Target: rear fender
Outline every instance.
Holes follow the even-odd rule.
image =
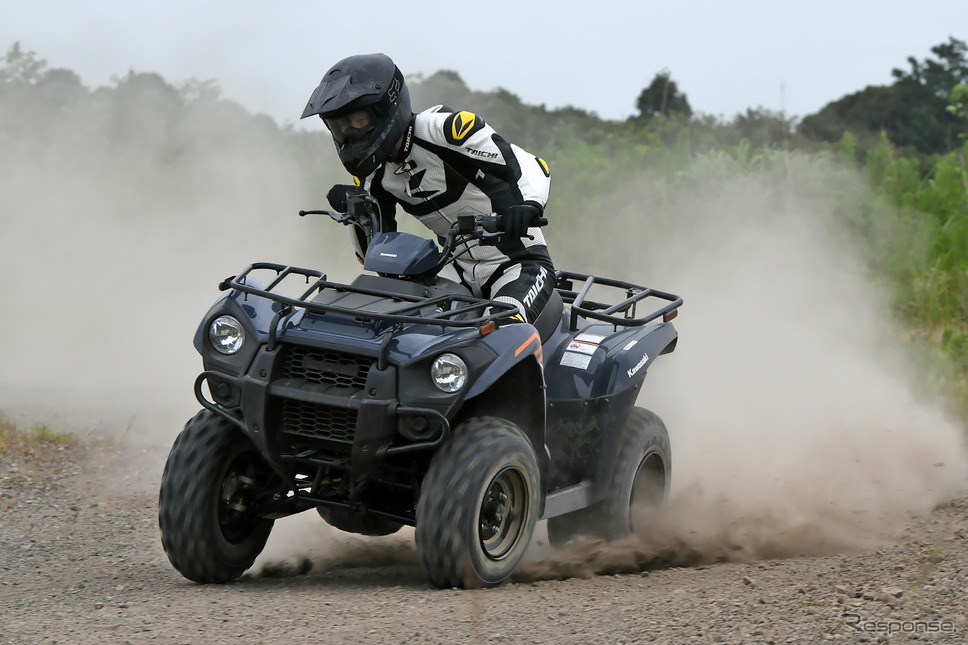
[[[645,377],[648,369],[659,355],[673,352],[678,339],[677,332],[672,324],[664,323],[652,328],[645,328],[634,331],[631,338],[623,339],[623,343],[618,343],[605,356],[602,377],[606,379],[601,385],[604,389],[604,395],[626,391],[628,388],[641,384]]]
[[[639,386],[644,379],[648,369],[658,356],[673,351],[677,341],[677,332],[671,323],[652,323],[639,327],[627,328],[616,331],[610,324],[601,323],[588,326],[560,344],[546,360],[545,367],[549,400],[587,400],[611,396]]]

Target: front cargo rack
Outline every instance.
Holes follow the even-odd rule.
[[[677,310],[683,303],[683,299],[677,295],[622,281],[579,273],[558,270],[557,275],[557,289],[564,302],[570,305],[570,330],[576,330],[579,317],[606,322],[615,326],[640,326],[661,317],[667,323],[677,316]],[[589,292],[596,285],[604,287],[621,289],[625,291],[625,298],[616,304],[601,303],[588,299]],[[639,316],[636,312],[637,305],[650,298],[655,298],[669,303],[655,309],[649,308],[649,313]],[[583,282],[580,291],[574,291],[574,282]]]
[[[315,314],[337,314],[365,321],[377,321],[398,324],[416,323],[446,327],[482,327],[491,322],[509,321],[519,313],[517,307],[508,303],[457,293],[446,293],[439,295],[423,295],[416,293],[407,293],[351,284],[330,282],[325,274],[319,271],[274,263],[263,262],[250,264],[238,275],[228,277],[218,285],[222,292],[231,289],[245,294],[266,298],[284,306],[277,316],[281,318],[296,309],[302,309]],[[311,300],[316,294],[323,294],[326,290],[388,299],[400,303],[399,307],[381,311],[352,308]],[[276,291],[285,281],[302,277],[309,286],[298,296],[290,296]],[[265,286],[248,283],[249,275],[256,271],[274,271],[277,277]],[[406,283],[414,285],[415,292],[423,288],[416,283]],[[420,313],[429,309],[433,313]],[[272,326],[274,331],[278,319]]]

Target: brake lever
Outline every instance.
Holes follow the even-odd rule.
[[[493,246],[498,244],[505,234],[502,232],[488,232],[483,230],[476,236],[482,246]]]
[[[532,219],[531,226],[542,227],[548,225],[548,219],[544,217],[538,217]],[[533,235],[527,234],[523,236],[531,240],[535,239]]]
[[[300,217],[304,217],[307,215],[327,215],[335,221],[342,224],[347,225],[352,222],[351,216],[347,213],[340,213],[328,210],[300,210],[298,213]]]

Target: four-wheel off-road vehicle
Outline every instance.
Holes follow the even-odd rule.
[[[678,335],[671,322],[683,300],[675,295],[615,280],[559,270],[554,296],[534,325],[519,322],[511,305],[475,297],[461,285],[437,276],[442,267],[465,251],[468,239],[491,244],[502,234],[496,214],[462,214],[439,249],[433,241],[405,233],[380,233],[376,202],[364,194],[349,199],[347,213],[317,212],[357,227],[368,240],[363,273],[350,284],[333,283],[318,271],[268,263],[253,264],[221,283],[222,296],[204,318],[193,341],[205,364],[194,389],[202,408],[177,437],[167,461],[160,488],[159,515],[162,543],[175,569],[200,584],[238,579],[263,549],[275,519],[311,509],[339,530],[368,535],[389,535],[404,525],[414,526],[418,558],[429,580],[438,587],[498,585],[519,565],[538,519],[546,519],[550,542],[561,545],[580,532],[613,539],[637,530],[637,507],[661,501],[670,481],[671,451],[666,429],[657,415],[634,405],[654,358],[674,350]]]

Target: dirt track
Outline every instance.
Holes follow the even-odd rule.
[[[123,643],[296,642],[304,638],[327,643],[445,643],[464,642],[561,643],[742,643],[893,642],[967,642],[965,590],[968,586],[968,497],[936,509],[928,516],[910,519],[905,529],[877,548],[858,553],[745,562],[707,562],[723,557],[667,545],[624,545],[608,549],[590,543],[568,553],[551,553],[542,544],[541,526],[529,560],[513,582],[496,589],[470,591],[436,590],[427,586],[416,560],[410,531],[386,538],[355,539],[333,533],[313,513],[278,522],[265,556],[239,583],[204,587],[186,581],[170,567],[160,545],[156,516],[156,491],[165,449],[132,449],[104,445],[85,448],[60,464],[41,467],[0,460],[0,643]]]

